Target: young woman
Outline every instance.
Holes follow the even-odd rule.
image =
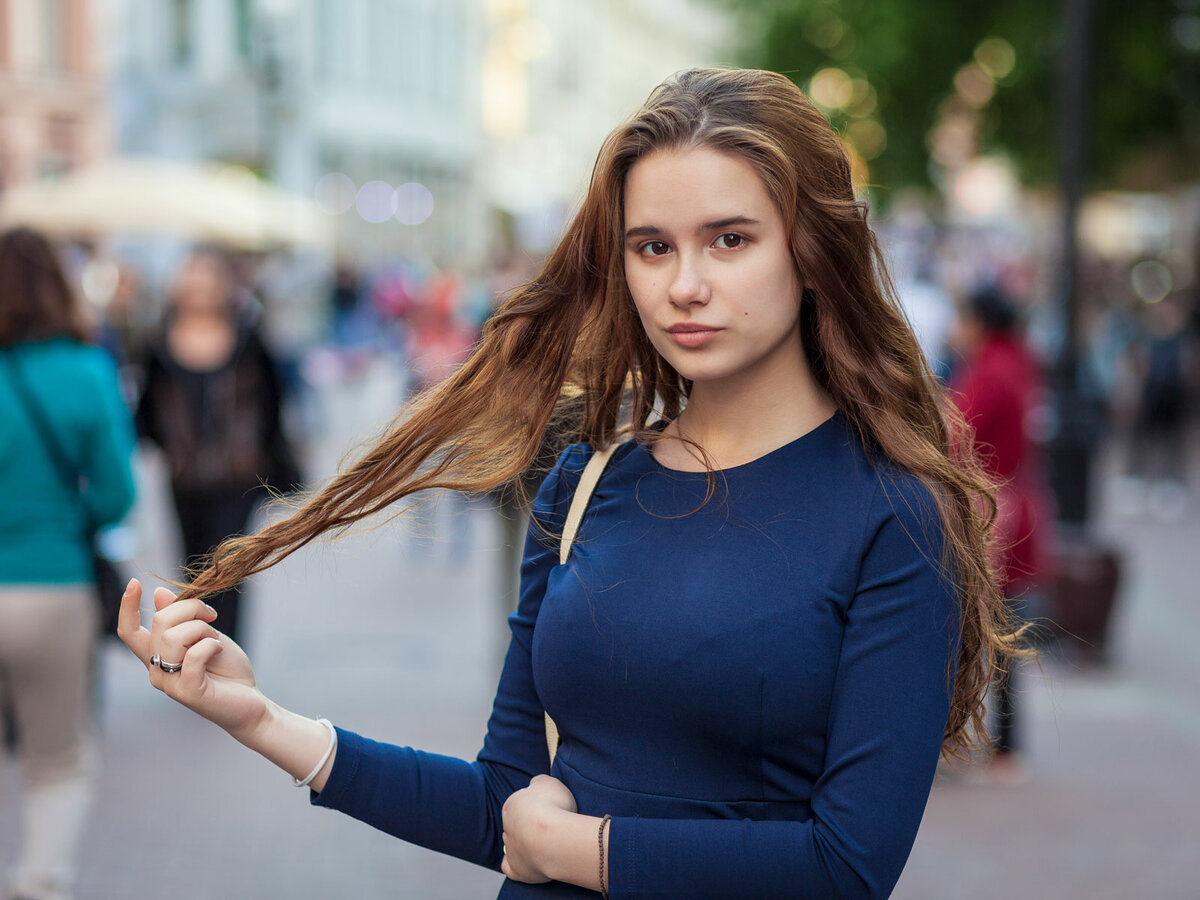
[[[402,838],[505,872],[502,896],[881,897],[891,892],[914,840],[940,752],[967,744],[995,661],[1011,644],[987,561],[989,493],[981,476],[954,455],[937,386],[892,295],[839,141],[823,117],[788,79],[765,71],[688,70],[665,84],[603,144],[584,204],[538,278],[513,293],[489,323],[480,347],[456,375],[420,399],[384,440],[287,520],[225,546],[180,598],[158,589],[151,629],[138,625],[139,584],[130,583],[121,633],[158,687],[310,785],[314,803],[342,810]],[[481,491],[516,477],[533,457],[562,396],[584,398],[583,442],[566,449],[535,499],[512,638],[483,749],[472,763],[378,743],[281,709],[258,692],[246,656],[216,630],[201,597],[268,566],[319,536],[429,487]],[[615,440],[624,410],[637,432],[611,459],[591,498],[570,558],[558,564],[558,538],[585,461]],[[551,764],[543,729],[543,710],[558,722],[562,743]]]
[[[187,258],[176,280],[159,337],[154,341],[146,366],[145,381],[135,417],[140,435],[160,447],[165,455],[185,558],[191,562],[202,558],[227,537],[245,532],[250,518],[266,494],[264,483],[286,491],[300,480],[281,422],[282,390],[273,361],[253,322],[239,303],[234,276],[227,261],[217,253],[202,251]],[[221,631],[234,641],[241,640],[240,592],[236,585],[208,598],[221,617]]]
[[[132,423],[118,387],[117,370],[109,354],[90,343],[92,330],[50,241],[35,231],[18,227],[0,234],[0,693],[16,720],[16,753],[21,771],[20,810],[14,815],[15,796],[0,799],[0,816],[21,821],[21,841],[11,874],[0,886],[0,896],[39,899],[72,897],[78,852],[90,803],[95,767],[91,751],[92,671],[100,618],[92,551],[92,530],[120,519],[134,502]]]

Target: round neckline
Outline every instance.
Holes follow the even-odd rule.
[[[733,466],[711,470],[712,474],[727,475],[741,471],[764,462],[793,448],[824,430],[833,422],[841,417],[841,411],[836,408],[831,415],[808,431],[752,460]],[[658,471],[675,476],[701,476],[708,477],[710,470],[705,469],[697,470],[676,469],[665,465],[656,458],[648,445],[634,442],[636,447],[647,457]],[[648,427],[652,430],[661,431],[669,424],[666,420],[659,420]]]

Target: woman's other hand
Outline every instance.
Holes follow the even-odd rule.
[[[534,777],[527,788],[514,792],[505,803],[502,809],[504,853],[501,868],[503,874],[512,880],[530,883],[540,883],[552,880],[550,872],[556,848],[565,830],[567,818],[578,813],[574,796],[561,781],[548,775],[539,775]]]
[[[151,684],[173,699],[223,728],[239,740],[254,730],[267,714],[267,701],[256,686],[251,662],[239,646],[212,626],[217,612],[197,598],[180,600],[170,591],[161,587],[154,592],[155,612],[150,630],[141,625],[139,610],[142,594],[142,585],[134,578],[126,588],[121,604],[117,634],[147,668]],[[150,663],[154,656],[168,665],[182,662],[182,670],[169,673]]]

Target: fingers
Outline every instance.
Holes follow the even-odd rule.
[[[220,648],[219,633],[207,623],[196,619],[192,619],[171,628],[153,642],[157,655],[164,663],[184,665],[182,670],[173,672],[164,671],[157,665],[149,667],[149,680],[153,686],[173,697],[185,694],[183,673],[193,670],[193,676],[186,681],[187,685],[202,684],[204,677],[204,665],[217,651],[208,650],[200,656],[200,664],[195,663],[191,650],[205,641],[213,641]]]
[[[162,587],[155,591],[154,599],[157,610],[153,617],[151,630],[156,648],[161,648],[162,635],[168,630],[187,621],[196,620],[210,623],[218,617],[216,611],[199,599],[193,598],[182,600],[174,599],[175,595]]]
[[[152,619],[148,643],[150,651],[169,663],[181,663],[188,647],[206,637],[217,635],[216,631],[209,624],[216,616],[216,611],[198,599],[177,600],[172,592],[164,588],[158,588],[153,595],[157,610]],[[178,681],[178,673],[163,673],[155,666],[150,666],[150,684],[162,690],[165,684],[164,677]]]
[[[142,593],[142,586],[136,578],[130,580],[126,587],[119,608],[117,634],[126,645],[147,667],[151,653],[151,639],[150,632],[141,626],[139,609]]]
[[[512,865],[508,855],[508,836],[507,832],[502,831],[501,839],[502,845],[501,871],[508,879],[514,879],[514,873]]]
[[[184,667],[178,676],[180,690],[196,695],[203,690],[209,662],[222,651],[223,647],[214,631],[214,636],[204,637],[190,647],[182,658]]]
[[[156,610],[160,611],[176,601],[177,595],[165,588],[161,587],[154,591],[153,600]]]
[[[153,598],[156,610],[150,630],[141,625],[140,609],[143,587],[137,579],[131,579],[123,594],[118,616],[117,634],[126,645],[150,670],[152,684],[161,688],[163,673],[150,665],[151,656],[156,653],[162,658],[172,662],[180,661],[189,647],[207,638],[218,638],[218,633],[209,625],[216,617],[216,611],[198,599],[178,600],[175,594],[164,588],[156,589]]]
[[[183,660],[189,648],[207,638],[219,639],[219,633],[209,624],[200,620],[192,619],[171,628],[165,632],[157,645],[159,657],[169,662],[178,662]]]

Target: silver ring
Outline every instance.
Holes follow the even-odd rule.
[[[150,666],[158,666],[164,673],[176,673],[182,670],[183,666],[183,662],[175,663],[169,663],[164,661],[157,655],[153,655],[150,660]]]

